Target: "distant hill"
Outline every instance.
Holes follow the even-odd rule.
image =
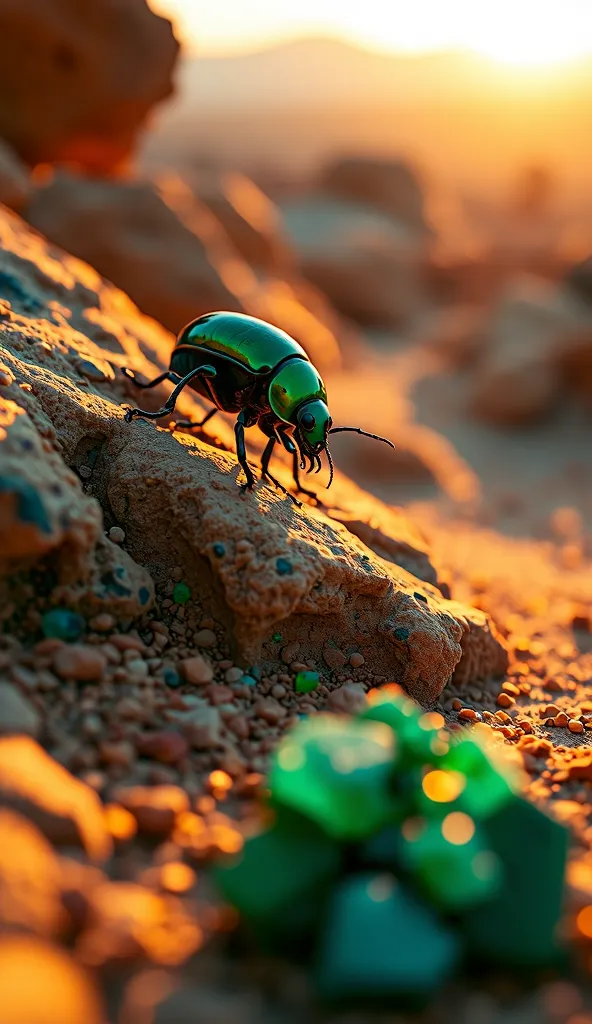
[[[179,76],[179,89],[183,104],[199,103],[204,108],[225,107],[242,108],[252,106],[263,107],[306,106],[312,103],[360,103],[372,101],[443,101],[462,98],[472,94],[485,96],[514,89],[516,82],[532,83],[535,90],[543,77],[551,89],[581,87],[586,81],[588,94],[592,97],[592,61],[586,61],[540,75],[504,69],[470,52],[442,52],[406,55],[375,52],[337,39],[297,39],[267,50],[223,58],[204,57],[186,61]]]
[[[542,72],[506,69],[468,52],[413,55],[378,53],[335,39],[301,39],[259,52],[224,58],[206,57],[186,60],[179,69],[177,98],[161,109],[143,150],[144,165],[152,168],[171,163],[183,169],[206,162],[239,168],[251,174],[271,167],[280,174],[306,173],[335,152],[373,151],[408,155],[443,176],[476,180],[491,185],[526,162],[543,162],[556,169],[571,188],[587,188],[592,160],[592,60],[583,60],[566,67]]]

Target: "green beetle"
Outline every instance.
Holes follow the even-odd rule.
[[[213,404],[214,408],[199,422],[178,422],[179,428],[201,427],[219,411],[238,414],[235,426],[237,457],[247,479],[242,490],[254,488],[255,477],[247,461],[244,429],[256,424],[269,439],[261,459],[262,476],[286,491],[269,472],[270,458],[277,442],[292,456],[294,481],[298,491],[316,497],[315,493],[301,487],[298,470],[306,468],[305,459],[309,461],[308,472],[321,470],[321,453],[326,452],[330,469],[329,487],[333,479],[333,465],[328,445],[328,434],[344,431],[353,431],[384,442],[394,448],[393,442],[355,427],[333,427],[323,381],[302,347],[284,331],[266,322],[244,314],[229,312],[212,312],[190,322],[179,334],[171,358],[169,370],[147,383],[140,383],[132,370],[123,367],[122,373],[140,388],[151,388],[168,379],[176,385],[165,405],[154,413],[131,407],[124,412],[127,423],[137,416],[155,419],[170,415],[182,390],[188,385]]]

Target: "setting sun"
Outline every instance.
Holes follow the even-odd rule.
[[[569,62],[592,52],[592,4],[587,0],[501,0],[489,9],[463,0],[418,0],[413,6],[385,5],[383,0],[367,0],[363,3],[340,0],[301,0],[297,6],[287,0],[257,0],[246,5],[243,0],[222,0],[214,5],[187,0],[153,0],[153,7],[174,18],[187,45],[203,53],[225,53],[264,47],[293,36],[329,34],[381,50],[416,52],[451,49],[471,50],[496,61],[518,67],[542,67]]]

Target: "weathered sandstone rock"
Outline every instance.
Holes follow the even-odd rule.
[[[4,48],[0,72],[0,93],[4,98],[0,112],[0,134],[26,162],[32,164],[58,162],[70,163],[99,174],[110,170],[127,158],[149,110],[172,92],[172,72],[180,49],[168,20],[155,14],[144,0],[95,0],[87,4],[61,0],[2,0],[0,7],[0,36]]]

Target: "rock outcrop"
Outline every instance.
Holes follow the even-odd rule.
[[[300,640],[300,657],[317,658],[330,645],[361,651],[370,670],[403,683],[419,700],[434,700],[455,671],[463,673],[463,651],[470,650],[472,679],[503,672],[507,655],[485,613],[447,601],[433,584],[419,579],[398,564],[396,534],[387,542],[371,534],[367,537],[380,554],[359,540],[360,523],[352,529],[308,505],[300,508],[270,487],[259,483],[255,493],[240,495],[235,455],[198,439],[161,429],[146,421],[124,422],[121,401],[130,396],[118,369],[124,363],[152,376],[167,360],[171,338],[153,322],[143,319],[128,299],[80,262],[48,246],[15,216],[5,212],[0,219],[3,373],[0,395],[6,423],[0,465],[13,480],[9,507],[23,539],[17,558],[9,560],[11,530],[4,533],[3,552],[7,577],[45,553],[38,522],[27,532],[18,500],[25,483],[32,487],[23,507],[43,510],[51,546],[73,551],[67,585],[84,588],[89,564],[101,566],[96,546],[101,527],[100,504],[106,523],[124,528],[127,566],[160,578],[175,565],[183,565],[186,581],[229,627],[243,662],[271,664],[278,655],[271,634],[280,625],[284,641]],[[47,496],[44,475],[35,486],[25,465],[15,461],[10,439],[13,428],[31,441],[33,454],[47,450],[47,469],[65,489],[70,518],[59,518],[63,493]],[[356,502],[348,483],[338,480],[333,501],[353,521]],[[394,529],[385,508],[366,495],[366,514]],[[233,447],[231,427],[223,419],[215,431],[221,446]],[[200,408],[188,394],[178,408],[182,415]],[[149,393],[142,397],[159,405],[163,395]],[[290,481],[286,467],[276,471],[285,485]],[[119,582],[116,563],[110,564],[110,579]],[[400,562],[410,564],[409,543]]]
[[[0,92],[5,99],[0,112],[0,134],[28,164],[65,162],[96,173],[108,172],[127,158],[150,109],[172,92],[172,74],[180,48],[168,20],[154,13],[144,0],[98,0],[90,4],[72,4],[66,0],[2,0],[0,7],[0,34],[3,44],[3,57],[0,69]]]

